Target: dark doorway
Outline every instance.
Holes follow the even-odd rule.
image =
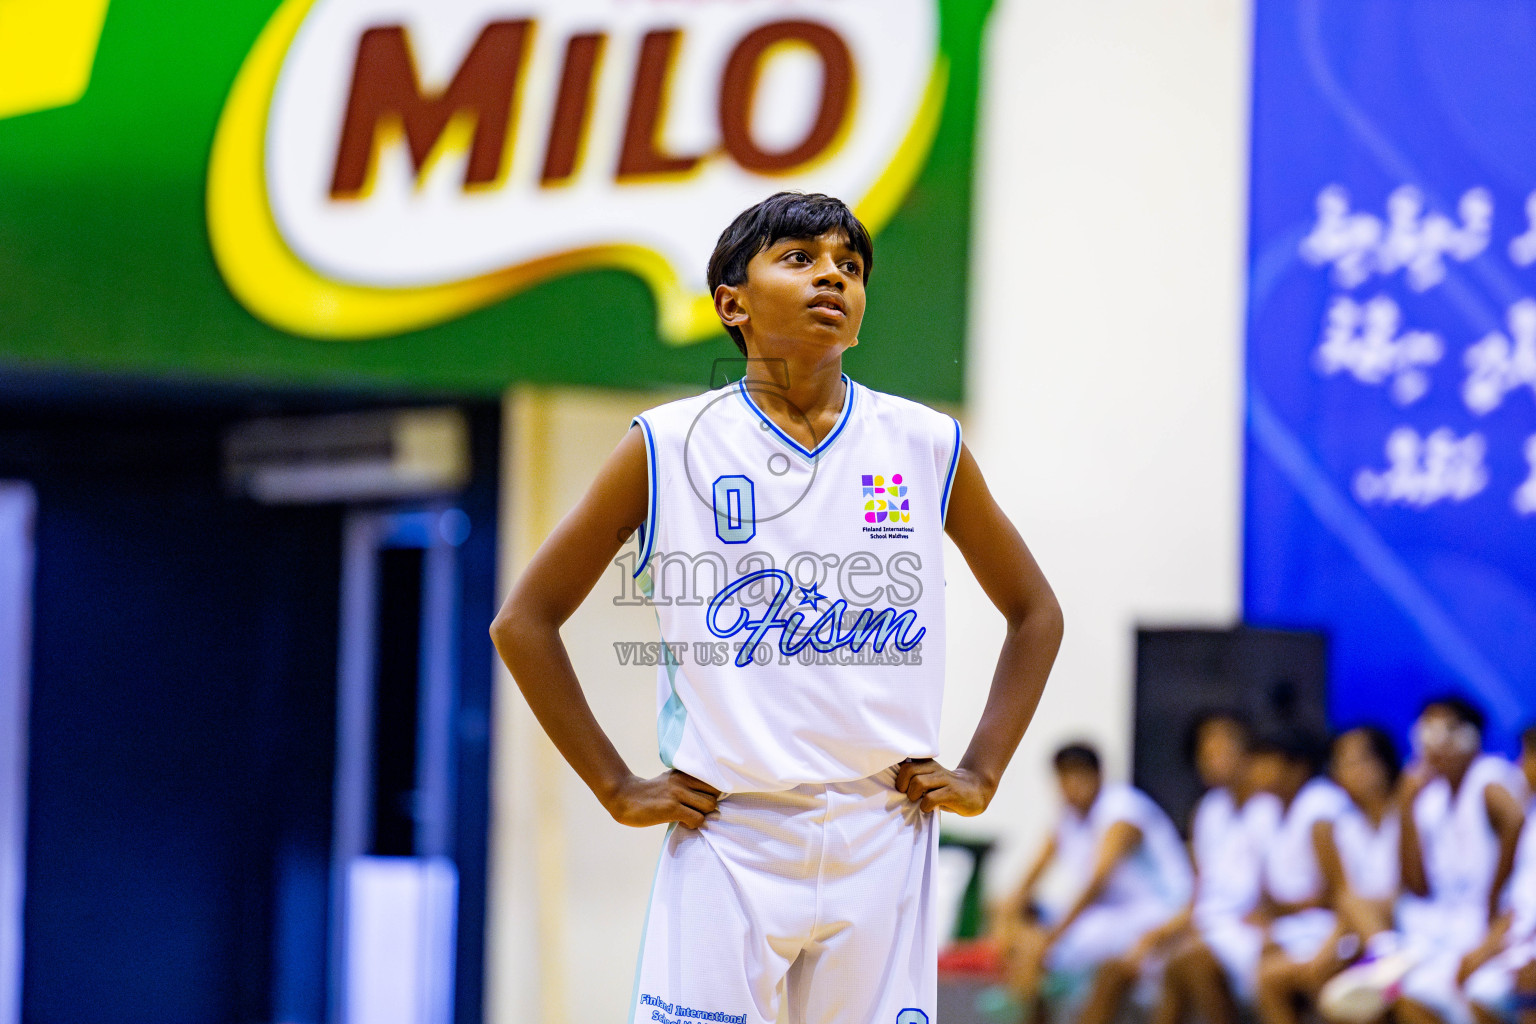
[[[229,493],[220,467],[220,441],[226,426],[252,413],[361,408],[378,400],[116,390],[112,408],[68,389],[18,396],[0,391],[0,477],[28,481],[37,497],[22,988],[23,1018],[30,1024],[117,1024],[129,1020],[177,1022],[324,1021],[336,743],[339,600],[345,508],[339,505],[266,506]],[[460,679],[454,735],[460,782],[453,850],[460,872],[458,1020],[479,1020],[483,937],[489,666],[483,628],[493,601],[497,409],[485,404],[467,409],[474,429],[475,479],[455,501],[470,517],[459,600],[477,635],[458,637]]]

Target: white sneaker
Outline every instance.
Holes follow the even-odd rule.
[[[1379,1018],[1398,999],[1402,980],[1418,960],[1406,950],[1399,950],[1377,957],[1370,955],[1338,974],[1323,986],[1317,998],[1318,1011],[1326,1018],[1338,1024],[1366,1024]]]

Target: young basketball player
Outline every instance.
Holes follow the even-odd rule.
[[[1273,804],[1278,819],[1278,803],[1272,795],[1254,793],[1249,785],[1251,731],[1244,717],[1229,710],[1208,710],[1197,716],[1185,741],[1186,754],[1205,790],[1192,815],[1189,845],[1195,868],[1194,892],[1182,912],[1143,934],[1125,955],[1101,964],[1077,1024],[1111,1024],[1119,1015],[1128,994],[1143,1004],[1158,996],[1156,1010],[1177,1020],[1190,996],[1177,981],[1168,984],[1167,961],[1197,943],[1214,922],[1228,916],[1238,921],[1253,907],[1258,890],[1256,834],[1248,823],[1258,811],[1253,799]],[[1170,997],[1174,1005],[1161,1005]]]
[[[1174,938],[1166,954],[1160,996],[1150,1018],[1151,1024],[1177,1024],[1191,1014],[1208,1024],[1233,1024],[1241,1018],[1239,1004],[1251,1004],[1257,952],[1253,927],[1246,919],[1258,906],[1262,890],[1261,874],[1264,855],[1280,822],[1282,808],[1276,795],[1258,788],[1259,773],[1255,771],[1254,738],[1246,722],[1233,714],[1215,714],[1202,719],[1193,739],[1197,772],[1208,789],[1197,806],[1191,830],[1191,845],[1196,867],[1196,892],[1189,916],[1190,930]]]
[[[1343,970],[1364,944],[1391,928],[1393,904],[1399,889],[1399,817],[1395,812],[1394,793],[1400,767],[1394,744],[1386,733],[1370,725],[1345,731],[1333,740],[1328,770],[1333,788],[1322,790],[1327,812],[1315,815],[1311,827],[1312,846],[1323,883],[1319,901],[1335,924],[1325,930],[1325,918],[1318,917],[1315,934],[1327,938],[1314,950],[1296,955],[1285,949],[1270,950],[1260,962],[1257,1003],[1261,1024],[1300,1024],[1300,1007],[1311,1005],[1326,982]]]
[[[1248,885],[1234,878],[1234,890],[1255,904],[1242,918],[1234,919],[1230,908],[1203,928],[1200,940],[1177,951],[1168,961],[1164,996],[1152,1020],[1158,1024],[1175,1021],[1181,1011],[1190,1010],[1210,1024],[1237,1020],[1236,1000],[1253,1000],[1260,1020],[1270,1020],[1280,1009],[1270,1004],[1273,994],[1263,981],[1279,960],[1306,961],[1323,954],[1335,927],[1334,917],[1328,909],[1316,825],[1332,820],[1348,799],[1329,781],[1315,777],[1315,746],[1309,737],[1288,730],[1255,739],[1250,752],[1250,784],[1270,794],[1276,802],[1256,806],[1247,841],[1259,840],[1256,864],[1234,861],[1235,873],[1247,874]],[[1247,873],[1257,867],[1257,879]]]
[[[1100,984],[1101,969],[1126,957],[1150,934],[1180,918],[1193,890],[1193,874],[1186,850],[1173,823],[1149,796],[1127,783],[1104,783],[1098,753],[1089,745],[1072,743],[1060,748],[1052,759],[1062,796],[1062,813],[1054,833],[1046,842],[1011,904],[1015,919],[1000,928],[1008,982],[1017,1001],[1028,1007],[1049,991],[1054,1018],[1101,1023],[1112,1019],[1135,977],[1113,966],[1116,977]],[[1049,865],[1063,866],[1073,880],[1070,902],[1034,921],[1035,889]]]
[[[1506,893],[1506,911],[1496,931],[1496,950],[1486,962],[1467,973],[1464,989],[1478,1024],[1536,1024],[1536,798],[1527,805],[1525,824],[1517,847],[1516,862]],[[1531,725],[1522,734],[1521,767],[1528,793],[1536,793],[1536,725]]]
[[[1413,729],[1413,742],[1421,762],[1408,774],[1401,837],[1403,896],[1397,914],[1400,929],[1417,962],[1401,980],[1395,1012],[1401,1024],[1470,1024],[1473,1014],[1460,986],[1472,969],[1492,925],[1500,919],[1500,899],[1514,867],[1517,840],[1523,827],[1525,783],[1518,769],[1503,758],[1481,752],[1484,720],[1481,710],[1457,695],[1428,701]]]
[[[535,714],[562,754],[619,823],[670,826],[652,892],[629,1020],[773,1024],[784,1000],[791,1021],[920,1024],[935,1018],[937,941],[933,892],[938,809],[970,816],[984,811],[1040,697],[1062,634],[1060,609],[1029,551],[990,494],[954,420],[916,403],[866,388],[842,373],[841,355],[859,342],[873,253],[870,235],[842,202],[825,196],[781,193],[742,213],[723,233],[708,267],[717,313],[746,359],[745,377],[725,389],[657,407],[639,416],[584,497],[536,553],[491,628],[496,645]],[[661,552],[715,566],[720,580],[704,600],[653,593],[662,639],[685,657],[666,659],[658,674],[658,739],[665,772],[649,780],[633,774],[594,720],[558,632],[638,528],[642,585],[659,586],[648,570]],[[965,754],[953,769],[935,762],[945,654],[944,535],[949,535],[1008,625],[983,716]]]

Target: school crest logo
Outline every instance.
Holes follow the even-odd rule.
[[[862,486],[864,519],[867,524],[906,524],[910,522],[910,500],[908,496],[908,486],[904,484],[902,474],[897,473],[889,475],[862,475]]]

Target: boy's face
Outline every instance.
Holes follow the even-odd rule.
[[[1099,793],[1101,778],[1099,773],[1089,768],[1074,765],[1063,770],[1058,770],[1058,780],[1063,800],[1080,814],[1086,815],[1093,805]]]
[[[1358,730],[1343,734],[1335,743],[1331,765],[1332,778],[1358,803],[1373,795],[1386,795],[1391,787],[1386,769],[1377,758],[1366,734]]]
[[[1460,720],[1451,709],[1432,704],[1421,715],[1414,727],[1413,736],[1415,748],[1431,771],[1440,775],[1454,775],[1465,768],[1477,754],[1480,744],[1476,729]]]
[[[1251,755],[1249,773],[1250,782],[1255,790],[1279,794],[1286,789],[1288,761],[1283,754],[1273,750],[1264,750]]]
[[[1197,772],[1206,787],[1228,787],[1235,784],[1246,767],[1247,758],[1245,733],[1237,723],[1225,719],[1215,718],[1203,724],[1197,733],[1195,756]]]
[[[721,285],[716,294],[716,307],[725,322],[741,328],[755,354],[780,354],[807,343],[841,351],[856,344],[865,308],[864,268],[862,258],[842,231],[834,230],[810,239],[780,239],[753,257],[748,265],[746,282],[738,286]]]
[[[1521,767],[1527,783],[1528,788],[1532,793],[1536,793],[1536,744],[1526,743],[1522,745]]]

